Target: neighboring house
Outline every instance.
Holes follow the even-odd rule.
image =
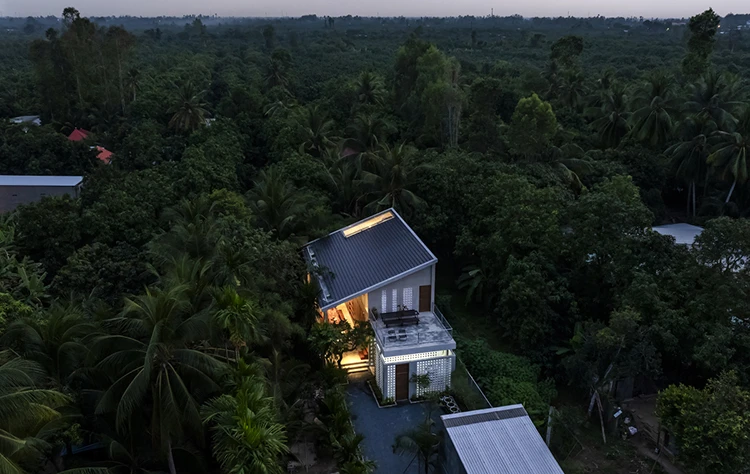
[[[674,238],[676,243],[677,244],[693,246],[698,235],[702,233],[703,229],[704,228],[684,223],[679,223],[675,224],[671,224],[652,227],[652,230],[662,235],[670,236]]]
[[[97,151],[97,158],[101,161],[106,164],[110,164],[111,162],[113,153],[103,147],[96,145],[98,146],[91,146],[91,150],[96,149]],[[91,132],[83,129],[75,128],[73,132],[67,138],[72,141],[82,141],[87,139],[91,136]]]
[[[68,136],[68,139],[72,141],[82,141],[88,138],[91,133],[88,131],[83,129],[75,128],[72,133]]]
[[[0,175],[0,212],[8,212],[14,210],[18,205],[32,203],[40,200],[45,196],[60,196],[65,194],[77,197],[83,180],[83,176],[24,176]]]
[[[524,408],[521,404],[502,407],[471,411],[440,416],[447,434],[441,448],[439,464],[442,468],[442,474],[563,474],[562,470],[543,440]]]
[[[99,146],[96,146],[97,154],[97,158],[101,161],[106,164],[110,164],[111,162],[113,153],[103,147]]]
[[[21,116],[15,117],[10,119],[10,122],[14,124],[25,124],[30,125],[41,126],[42,122],[41,121],[41,117],[38,115],[29,115],[27,116]]]
[[[365,359],[385,399],[404,400],[430,392],[443,390],[450,385],[452,372],[455,368],[455,344],[451,328],[434,303],[436,258],[395,210],[389,209],[307,244],[303,252],[313,274],[317,277],[321,290],[318,300],[322,320],[329,322],[344,320],[353,325],[356,321],[369,321],[376,337]],[[411,381],[414,374],[429,374],[430,387],[419,386]],[[361,357],[350,356],[357,363]]]

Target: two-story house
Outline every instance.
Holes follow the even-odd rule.
[[[435,305],[435,267],[438,260],[395,210],[389,209],[311,242],[304,247],[303,254],[320,286],[318,302],[322,321],[331,322],[346,320],[352,325],[357,321],[369,321],[375,334],[373,346],[368,355],[370,368],[384,397],[399,401],[422,395],[427,392],[441,391],[450,386],[452,372],[455,368],[455,342],[452,335],[452,329]],[[430,385],[426,388],[414,382],[413,374],[421,375],[429,374]]]

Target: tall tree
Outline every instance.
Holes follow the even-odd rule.
[[[610,89],[604,91],[601,95],[599,108],[588,108],[587,114],[597,117],[592,124],[597,130],[600,139],[603,145],[608,148],[616,147],[629,131],[630,127],[628,122],[630,115],[628,104],[628,97],[622,87],[615,85]]]
[[[392,207],[409,216],[422,203],[421,199],[408,189],[413,185],[415,177],[425,166],[415,164],[412,150],[404,144],[392,147],[384,145],[379,153],[373,169],[362,173],[362,181],[365,187],[366,199],[370,203],[365,207],[373,211]]]
[[[708,175],[707,159],[710,151],[710,146],[708,138],[715,130],[715,123],[709,118],[697,116],[686,119],[681,125],[681,136],[679,141],[666,150],[666,154],[671,156],[676,175],[688,185],[688,215],[690,211],[690,203],[692,198],[693,217],[696,213],[696,182],[702,179],[707,179]]]
[[[509,143],[511,153],[524,157],[529,157],[543,152],[550,146],[552,138],[558,130],[557,120],[550,104],[540,99],[535,93],[529,97],[520,99],[513,114],[512,120],[507,131],[507,139]]]
[[[718,169],[723,179],[732,183],[725,202],[729,202],[737,184],[743,185],[750,175],[750,129],[750,106],[746,106],[739,116],[735,130],[731,132],[719,131],[714,134],[712,151],[707,160],[708,164]]]
[[[724,130],[731,131],[737,121],[732,112],[742,104],[737,99],[741,98],[740,83],[739,78],[728,73],[721,74],[714,71],[707,71],[697,81],[690,86],[690,100],[685,104],[687,111],[697,115],[700,120],[710,119],[715,123],[715,127]]]
[[[688,41],[688,51],[682,63],[682,69],[686,76],[691,77],[696,77],[708,70],[709,66],[710,57],[714,47],[715,38],[721,19],[710,7],[709,9],[698,15],[691,17],[688,26],[690,33],[690,37]]]
[[[637,91],[633,99],[633,112],[630,118],[632,128],[631,135],[637,140],[655,146],[661,146],[672,136],[674,125],[674,117],[677,107],[674,91],[675,84],[673,76],[665,72],[657,70],[649,73],[642,85]]]
[[[363,105],[378,105],[382,104],[385,93],[384,82],[380,76],[370,71],[362,71],[355,81],[355,88],[358,102]]]
[[[22,460],[34,467],[32,472],[41,472],[41,452],[47,447],[40,433],[52,424],[59,422],[63,418],[59,410],[71,402],[70,398],[62,393],[44,387],[45,371],[39,364],[16,357],[7,351],[0,351],[0,472],[11,474],[25,474],[25,470],[18,463]]]
[[[177,474],[172,449],[189,434],[192,440],[199,442],[203,439],[202,425],[199,409],[200,400],[221,390],[215,380],[225,371],[225,365],[193,347],[196,343],[208,337],[208,326],[205,313],[185,314],[186,303],[182,295],[184,287],[175,287],[165,290],[146,290],[146,294],[126,301],[122,316],[106,321],[105,325],[116,329],[113,334],[103,336],[96,341],[93,351],[105,355],[95,367],[106,374],[111,374],[112,384],[102,395],[96,407],[96,414],[114,413],[118,432],[132,433],[149,425],[154,449],[166,459],[171,474]]]
[[[300,142],[300,153],[309,153],[315,156],[320,156],[327,148],[331,147],[338,138],[334,134],[334,130],[335,122],[329,118],[327,113],[320,106],[315,105],[304,108],[298,110],[296,123]]]
[[[200,91],[196,89],[192,82],[185,82],[178,90],[177,98],[174,104],[168,111],[173,114],[169,122],[169,126],[178,130],[191,132],[204,125],[208,112],[206,109],[206,104],[203,100],[204,91]]]
[[[250,201],[250,207],[254,212],[256,217],[264,228],[275,233],[278,238],[283,239],[292,235],[302,222],[305,210],[304,198],[284,176],[275,169],[261,171],[252,190],[247,193]]]
[[[28,318],[14,322],[8,328],[1,341],[10,347],[14,347],[24,358],[35,361],[43,367],[51,378],[58,389],[66,389],[75,370],[81,368],[88,352],[84,339],[95,333],[95,326],[91,323],[85,321],[81,312],[81,308],[71,305],[64,306],[58,304],[51,308],[45,315],[45,320],[41,321],[35,318]]]

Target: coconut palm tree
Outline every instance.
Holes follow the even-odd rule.
[[[728,131],[732,131],[737,120],[732,113],[742,103],[735,100],[741,96],[738,77],[726,73],[722,74],[714,71],[708,71],[698,81],[690,86],[690,100],[684,105],[687,111],[696,115],[699,120],[709,118],[714,121],[716,128]]]
[[[95,332],[96,327],[93,323],[85,321],[80,307],[72,305],[65,305],[56,304],[45,313],[44,321],[34,318],[28,318],[16,321],[9,326],[2,338],[2,342],[13,348],[24,358],[37,362],[45,369],[47,374],[54,380],[56,387],[61,389],[68,385],[71,376],[77,368],[82,367],[88,351],[84,340]]]
[[[366,192],[365,197],[370,202],[365,206],[366,210],[374,211],[392,207],[408,216],[418,206],[422,203],[421,199],[408,189],[413,185],[415,177],[426,166],[414,164],[410,149],[404,143],[391,148],[385,144],[381,149],[372,171],[363,170],[361,181]]]
[[[273,58],[269,60],[266,68],[265,81],[267,88],[271,89],[275,87],[279,87],[285,89],[289,88],[288,66],[284,60]]]
[[[102,395],[96,408],[96,414],[114,413],[117,431],[125,434],[146,420],[150,426],[154,448],[165,457],[171,474],[176,474],[173,453],[174,446],[188,433],[199,443],[203,436],[199,405],[201,400],[221,390],[215,379],[225,371],[226,365],[193,347],[196,343],[208,338],[208,325],[204,315],[185,314],[184,287],[175,287],[164,290],[146,290],[145,295],[125,300],[125,308],[120,316],[104,322],[105,326],[115,330],[112,334],[99,337],[92,350],[96,354],[108,354],[95,365],[100,372],[112,375],[112,384]]]
[[[180,89],[179,87],[177,101],[168,111],[173,114],[168,126],[184,131],[193,131],[205,124],[205,119],[209,115],[206,109],[206,104],[202,98],[206,91],[198,91],[195,87],[192,82],[186,82]]]
[[[688,117],[681,125],[681,140],[668,148],[665,153],[670,156],[678,178],[682,179],[688,186],[688,198],[687,213],[690,214],[690,204],[692,198],[693,217],[696,213],[696,181],[708,177],[707,158],[710,152],[710,146],[708,138],[715,130],[716,124],[709,116]]]
[[[339,139],[333,135],[334,121],[328,118],[327,114],[318,105],[313,105],[299,110],[296,117],[298,134],[301,144],[299,148],[300,153],[308,153],[319,158],[326,148],[335,146],[335,141]]]
[[[44,382],[47,375],[43,367],[35,362],[19,358],[7,351],[1,351],[0,356],[0,473],[25,474],[24,470],[19,463],[34,464],[42,459],[42,452],[47,446],[44,440],[44,432],[50,430],[54,424],[59,424],[63,417],[58,410],[71,402],[70,398],[58,391],[44,388]]]
[[[587,110],[587,114],[596,118],[592,124],[597,131],[603,145],[608,148],[616,147],[627,134],[630,129],[628,122],[630,115],[627,105],[628,97],[622,87],[615,85],[610,89],[601,93],[598,107],[592,107]]]
[[[358,103],[365,105],[379,105],[382,103],[385,92],[384,82],[380,76],[370,71],[362,71],[355,81],[354,85]]]
[[[268,391],[271,395],[277,409],[283,417],[288,412],[289,404],[286,402],[291,398],[298,400],[297,392],[309,370],[309,366],[294,359],[286,359],[282,353],[276,349],[273,349],[270,356],[264,365],[265,373],[265,379],[267,383]]]
[[[132,68],[128,70],[125,79],[125,89],[129,94],[131,98],[131,102],[136,101],[137,97],[137,93],[140,89],[140,85],[141,75],[140,71],[136,68]]]
[[[261,171],[254,183],[254,187],[248,193],[249,204],[255,215],[263,227],[275,233],[278,238],[283,239],[293,234],[299,227],[306,209],[306,204],[302,194],[274,168]]]
[[[674,93],[675,82],[673,76],[661,71],[654,71],[648,75],[644,82],[633,98],[633,112],[630,118],[631,127],[631,135],[637,140],[655,146],[663,145],[671,136],[674,126],[674,119],[677,109]]]
[[[586,95],[586,88],[584,83],[585,79],[583,73],[572,70],[565,72],[562,82],[558,89],[558,94],[563,104],[571,108],[576,111],[580,111],[581,107],[583,106]]]
[[[425,420],[415,428],[407,431],[397,436],[395,440],[394,451],[398,454],[413,454],[418,460],[420,467],[425,474],[429,474],[431,466],[436,465],[438,450],[442,438],[440,434],[435,432],[435,422],[428,413]]]
[[[746,106],[739,116],[735,130],[731,132],[717,131],[711,139],[713,144],[711,153],[707,159],[708,164],[717,169],[723,179],[733,182],[726,198],[725,203],[729,202],[737,184],[744,184],[747,180],[750,173],[750,106]]]
[[[259,310],[254,302],[240,296],[235,288],[227,286],[213,291],[217,310],[213,315],[213,323],[228,336],[224,339],[231,343],[234,349],[234,362],[239,361],[242,353],[246,351],[249,343],[260,340],[261,336],[258,326],[258,316]],[[228,347],[225,347],[227,360],[231,360]]]
[[[370,155],[363,157],[361,153],[357,157],[345,157],[337,161],[330,165],[327,171],[328,184],[332,191],[335,210],[345,214],[358,215],[360,210],[358,200],[360,196],[359,183],[360,168],[365,160],[369,163]]]
[[[361,153],[371,152],[378,149],[380,143],[392,132],[393,128],[391,124],[379,115],[367,114],[358,114],[346,130],[348,139],[345,140],[344,146],[352,148]]]
[[[272,398],[265,396],[263,382],[251,377],[244,377],[243,382],[235,395],[223,395],[208,402],[202,409],[203,420],[210,428],[212,435],[212,452],[225,472],[252,474],[282,474],[287,471],[281,464],[281,457],[287,452],[285,427],[276,421]]]

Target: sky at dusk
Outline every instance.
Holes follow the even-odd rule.
[[[719,14],[750,12],[750,4],[745,0],[726,0],[710,3],[703,0],[666,1],[632,0],[625,2],[582,0],[557,1],[551,0],[526,0],[514,2],[486,0],[309,0],[149,0],[0,0],[0,16],[19,16],[60,15],[65,6],[74,6],[85,16],[133,15],[138,16],[156,16],[161,15],[178,16],[194,14],[229,16],[297,16],[314,13],[319,15],[404,16],[427,16],[488,15],[493,7],[495,15],[520,14],[527,17],[536,16],[594,16],[598,14],[608,16],[687,17],[711,7]]]

